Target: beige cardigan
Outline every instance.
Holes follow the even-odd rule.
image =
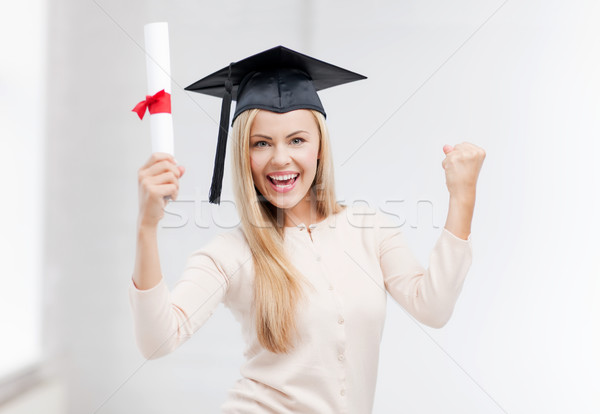
[[[129,292],[137,344],[144,358],[154,359],[173,351],[202,326],[221,302],[228,307],[239,322],[247,345],[244,355],[246,359],[240,370],[242,377],[230,389],[229,398],[221,407],[223,413],[337,413],[365,414],[372,411],[377,374],[379,350],[386,311],[386,292],[420,322],[432,327],[442,327],[450,318],[472,261],[471,237],[464,241],[443,228],[430,256],[428,269],[421,266],[407,245],[400,227],[386,214],[376,209],[352,206],[311,226],[311,235],[304,225],[285,228],[285,249],[293,263],[310,281],[316,290],[307,290],[308,301],[298,307],[297,320],[301,341],[290,355],[273,354],[260,346],[256,334],[252,309],[253,263],[251,253],[240,227],[220,235],[190,256],[181,278],[170,292],[163,279],[155,288],[141,291],[131,282]]]

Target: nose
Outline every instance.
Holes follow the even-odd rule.
[[[286,145],[275,145],[271,162],[272,164],[278,166],[288,165],[291,159],[289,150]]]

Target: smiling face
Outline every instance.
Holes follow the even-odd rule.
[[[279,114],[264,110],[259,111],[252,124],[250,132],[250,160],[253,179],[257,189],[270,203],[286,212],[286,224],[291,214],[293,223],[304,222],[308,225],[313,222],[314,211],[310,201],[310,188],[316,174],[320,143],[320,136],[318,124],[310,110],[301,109]]]

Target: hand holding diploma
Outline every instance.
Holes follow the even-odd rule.
[[[138,225],[145,228],[155,228],[163,217],[167,197],[176,200],[179,190],[179,179],[185,173],[185,168],[177,165],[172,155],[161,152],[154,152],[148,160],[138,171],[138,184],[139,206]]]

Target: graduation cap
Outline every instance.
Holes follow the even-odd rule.
[[[366,77],[281,46],[277,46],[239,61],[231,63],[226,67],[200,80],[185,88],[186,90],[223,98],[221,112],[219,133],[212,181],[209,197],[209,203],[219,204],[221,191],[230,114],[231,100],[237,100],[236,110],[233,117],[232,124],[240,113],[248,109],[257,108],[279,113],[283,113],[298,109],[314,109],[327,116],[316,91],[358,80],[366,79]]]

